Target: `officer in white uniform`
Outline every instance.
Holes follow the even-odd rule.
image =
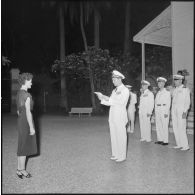
[[[143,92],[140,97],[139,112],[139,119],[140,125],[141,137],[140,141],[152,142],[151,141],[151,117],[154,107],[154,97],[153,93],[147,88],[151,85],[150,84],[148,81],[144,80],[141,81],[141,87],[142,85]]]
[[[121,162],[125,160],[126,160],[127,140],[126,124],[128,123],[127,112],[126,107],[129,96],[129,91],[122,82],[122,79],[125,79],[124,75],[119,72],[115,70],[112,73],[112,81],[115,87],[116,87],[112,92],[111,96],[109,97],[104,95],[100,95],[97,97],[101,100],[101,104],[108,106],[110,106],[109,117],[109,124],[111,140],[112,155],[111,159],[116,161],[117,162]]]
[[[125,86],[129,89],[130,95],[130,101],[128,107],[127,106],[128,120],[129,120],[127,130],[128,133],[132,133],[134,132],[135,116],[135,112],[136,110],[135,105],[137,102],[137,95],[131,91],[132,86],[131,85],[127,85]]]
[[[156,126],[157,140],[158,141],[154,143],[157,144],[168,145],[168,133],[169,133],[168,129],[170,112],[171,99],[171,95],[169,91],[167,91],[164,87],[167,80],[163,77],[158,77],[157,79],[159,90],[156,95],[155,100],[155,120]]]
[[[175,74],[177,75],[173,75],[173,76],[175,87],[172,93],[172,111],[171,109],[172,118],[173,130],[175,137],[176,142],[176,146],[173,148],[181,148],[181,150],[189,150],[189,146],[188,141],[186,129],[186,119],[188,110],[190,106],[190,90],[182,84],[182,79],[185,78],[181,75]]]

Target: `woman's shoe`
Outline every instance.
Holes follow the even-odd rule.
[[[23,174],[21,173],[20,172],[18,169],[16,173],[17,175],[20,179],[23,179]]]
[[[27,178],[29,178],[33,176],[24,169],[22,170],[17,170],[20,174],[21,172],[21,175]],[[21,171],[24,171],[28,174],[23,174],[25,173]]]

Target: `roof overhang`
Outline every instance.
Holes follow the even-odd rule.
[[[145,43],[150,44],[163,46],[172,47],[172,42],[171,19],[171,6],[169,6],[159,15],[154,19],[146,26],[139,32],[133,37],[133,41],[141,43]]]

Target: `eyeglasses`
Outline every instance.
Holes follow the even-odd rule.
[[[179,79],[173,79],[176,80],[181,80]]]

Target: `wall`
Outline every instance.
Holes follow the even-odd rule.
[[[187,70],[190,74],[190,75],[186,77],[187,82],[187,86],[193,91],[193,87],[194,83],[193,81],[194,75],[193,71],[194,67],[194,45],[193,47],[194,41],[194,9],[194,2],[181,1],[175,2],[177,1],[173,1],[172,3],[171,1],[172,32],[172,54],[173,70],[173,74],[176,74],[178,70],[183,69],[187,69]]]

